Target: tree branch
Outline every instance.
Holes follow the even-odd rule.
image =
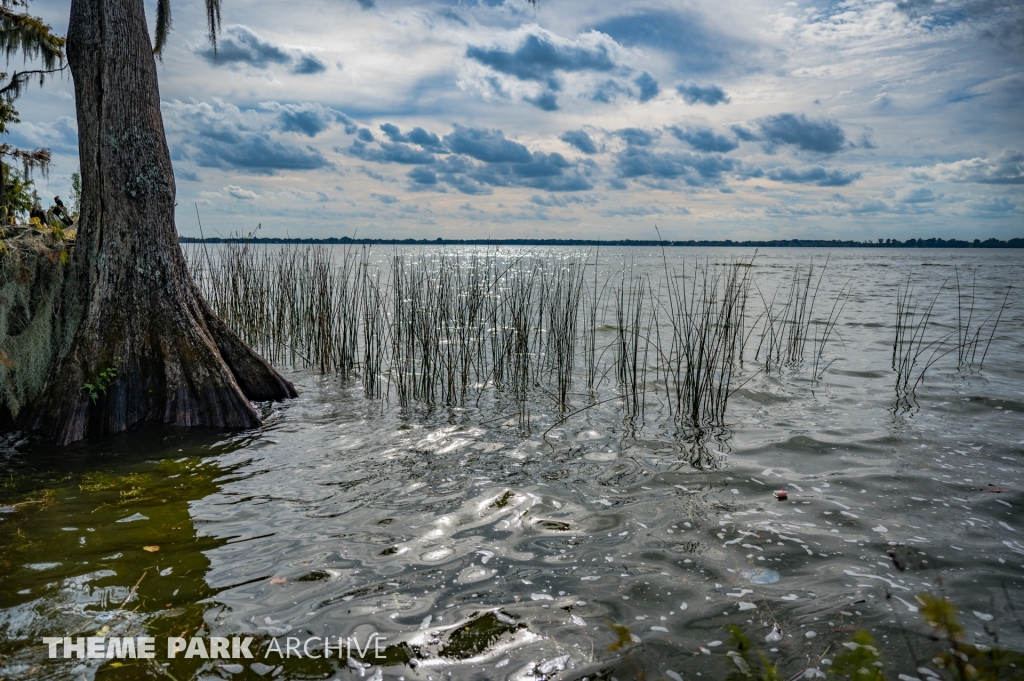
[[[69,66],[65,64],[57,68],[47,69],[39,69],[23,71],[15,71],[7,85],[0,89],[0,97],[9,101],[19,97],[28,81],[32,77],[38,75],[41,86],[45,78],[45,76],[65,71]]]

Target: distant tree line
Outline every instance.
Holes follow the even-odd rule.
[[[616,240],[570,239],[389,239],[352,238],[348,237],[318,239],[308,238],[269,238],[223,237],[201,238],[181,236],[180,243],[220,243],[366,245],[483,245],[506,246],[639,246],[706,247],[760,247],[883,248],[1024,248],[1024,238],[1015,238],[1004,241],[996,238],[967,240],[938,238],[901,240],[893,239],[879,239],[872,241],[802,239],[736,241],[732,240],[703,240],[671,241],[626,239]]]

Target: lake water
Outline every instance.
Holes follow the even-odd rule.
[[[601,402],[562,421],[555,402],[533,394],[526,425],[488,407],[402,409],[365,398],[360,382],[288,370],[301,395],[291,402],[261,406],[266,424],[255,432],[228,434],[151,427],[58,450],[14,434],[0,440],[0,678],[205,678],[568,679],[718,679],[738,670],[728,625],[737,625],[786,678],[822,674],[854,633],[867,628],[878,644],[888,678],[943,672],[931,661],[938,648],[919,612],[921,593],[941,594],[958,604],[967,642],[1024,651],[1024,298],[1013,288],[984,363],[958,367],[956,352],[936,360],[911,400],[898,404],[892,362],[896,293],[911,275],[921,301],[937,296],[928,341],[954,330],[957,323],[954,265],[964,294],[976,280],[974,328],[1000,305],[1024,273],[1024,253],[1008,250],[856,250],[766,249],[757,255],[749,272],[765,297],[790,281],[795,267],[828,261],[814,315],[826,318],[839,291],[850,291],[816,381],[807,363],[758,374],[753,332],[727,408],[726,429],[704,439],[685,436],[672,426],[654,391],[642,419],[625,418],[611,379],[599,388]],[[49,659],[43,636],[142,636],[157,636],[156,660]],[[387,657],[376,663],[263,655],[271,641],[341,636],[364,648],[375,632]],[[254,635],[256,660],[166,659],[163,637]],[[599,256],[604,273],[630,262],[637,272],[664,272],[658,249],[604,249]],[[673,249],[665,253],[672,267],[752,256],[742,249]],[[756,316],[761,299],[752,292],[746,314]],[[602,329],[599,348],[615,340],[610,326]]]

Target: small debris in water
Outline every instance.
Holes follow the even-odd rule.
[[[783,500],[788,500],[788,490],[777,490],[772,494],[776,499]]]
[[[778,582],[780,578],[779,573],[773,570],[764,568],[754,568],[740,572],[743,577],[752,583],[759,584],[769,584]]]
[[[150,545],[148,546],[144,546],[142,547],[144,551],[151,552],[156,552],[160,550],[160,547],[156,545]]]

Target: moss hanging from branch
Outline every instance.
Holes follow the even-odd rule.
[[[74,231],[34,223],[23,225],[8,225],[0,230],[0,416],[15,417],[24,405],[39,395],[43,388],[52,363],[66,351],[70,335],[67,331],[67,316],[60,293],[71,264],[70,256],[74,241]]]

